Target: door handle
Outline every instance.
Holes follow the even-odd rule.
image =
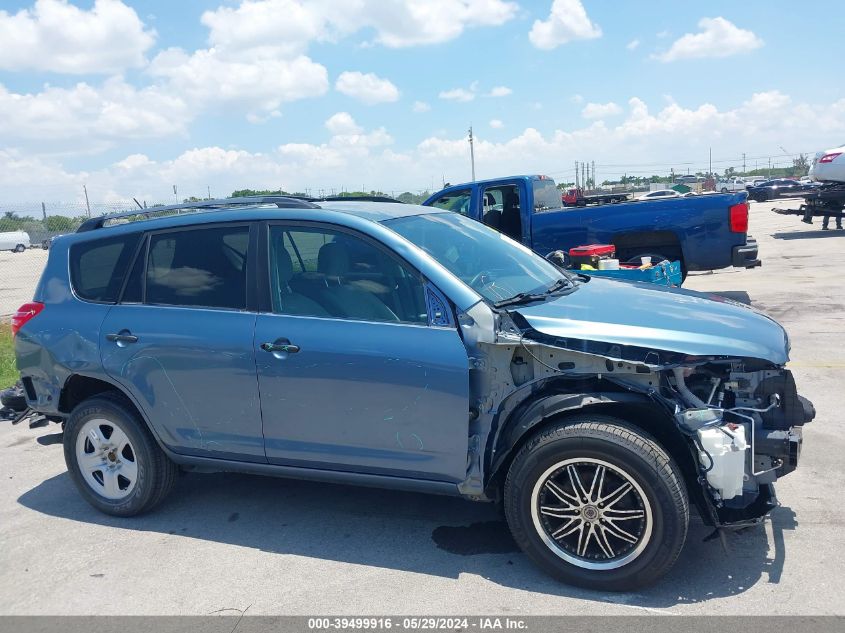
[[[116,334],[107,334],[106,337],[107,341],[115,342],[119,344],[126,344],[135,343],[139,340],[138,336],[133,335],[126,330]]]
[[[263,351],[274,353],[297,353],[301,350],[299,346],[288,342],[287,343],[279,341],[272,343],[266,342],[261,344],[260,347]]]

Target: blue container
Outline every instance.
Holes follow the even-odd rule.
[[[621,268],[617,270],[583,270],[577,271],[583,274],[625,280],[654,283],[667,286],[681,286],[682,282],[681,266],[679,261],[662,261],[647,269],[631,268]]]

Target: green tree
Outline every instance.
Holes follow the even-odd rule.
[[[70,217],[58,215],[47,216],[43,223],[47,231],[54,233],[59,233],[72,231],[76,228],[74,220]]]
[[[804,154],[800,154],[798,158],[793,159],[793,175],[801,177],[807,175],[809,168],[809,163],[808,156]]]

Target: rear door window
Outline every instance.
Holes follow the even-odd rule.
[[[75,294],[85,300],[110,303],[116,302],[124,280],[128,266],[135,252],[141,234],[132,234],[109,239],[103,239],[80,243],[70,247],[70,266],[71,280]]]
[[[145,283],[145,304],[217,308],[241,310],[246,309],[247,265],[249,234],[249,226],[202,228],[154,234],[150,238]]]

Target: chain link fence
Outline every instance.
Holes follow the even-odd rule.
[[[6,320],[22,304],[32,299],[33,293],[46,263],[51,240],[59,235],[75,232],[81,223],[89,217],[89,207],[83,201],[79,203],[30,203],[0,204],[0,319]],[[90,217],[129,210],[137,207],[134,201],[90,204]]]

